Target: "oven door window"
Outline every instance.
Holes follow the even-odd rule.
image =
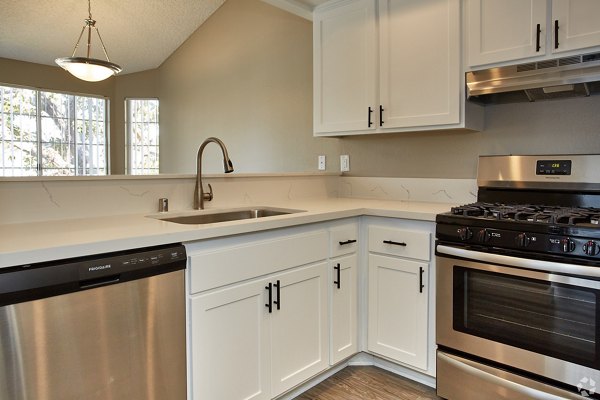
[[[597,369],[600,369],[599,354],[597,346],[600,333],[599,326],[598,290],[490,272],[470,269],[455,266],[453,280],[453,326],[455,330],[545,355]]]

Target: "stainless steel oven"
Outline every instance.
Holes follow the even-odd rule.
[[[437,270],[437,343],[441,347],[437,367],[445,369],[438,376],[439,395],[454,398],[466,399],[473,398],[498,398],[514,399],[547,398],[551,393],[561,398],[581,398],[581,394],[595,392],[595,382],[600,383],[600,321],[600,283],[597,279],[598,269],[576,266],[577,274],[563,274],[564,264],[484,253],[438,245]],[[510,366],[521,380],[511,379],[493,372],[488,365],[501,372]],[[466,387],[460,375],[472,373],[479,379],[477,383]],[[474,362],[466,363],[461,360],[462,353],[470,355]],[[580,393],[569,392],[565,386],[580,387]],[[593,276],[587,278],[581,273],[591,270]]]
[[[600,193],[588,170],[578,171],[579,167],[591,161],[587,155],[584,163],[576,156],[564,156],[553,160],[548,157],[511,157],[480,158],[480,181],[479,202],[454,208],[450,213],[438,216],[436,232],[436,291],[437,390],[439,396],[452,400],[489,399],[565,399],[597,398],[600,391],[600,224]],[[549,176],[565,176],[568,185],[547,184],[545,165],[558,169],[559,173],[548,172]],[[538,182],[510,180],[515,176],[526,176],[525,170],[533,181],[531,171],[541,171]],[[500,168],[497,173],[490,165]]]

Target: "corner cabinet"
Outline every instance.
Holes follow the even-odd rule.
[[[466,127],[461,103],[464,101],[460,51],[460,0],[416,0],[406,1],[384,0],[343,0],[326,3],[315,10],[313,21],[314,59],[314,136],[329,136],[457,128]]]
[[[379,220],[368,227],[368,244],[369,248],[368,265],[368,351],[434,376],[435,372],[433,357],[435,347],[433,305],[432,297],[435,293],[430,262],[431,257],[433,224],[399,220]]]
[[[525,60],[530,58],[547,59],[569,55],[565,53],[586,49],[598,51],[600,44],[600,2],[596,0],[554,0],[550,3],[545,0],[466,0],[466,20],[467,62],[470,67],[489,64],[495,64],[518,60]]]

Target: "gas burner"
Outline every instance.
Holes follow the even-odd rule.
[[[477,202],[475,203],[460,206],[451,208],[451,214],[459,217],[506,221],[525,222],[530,222],[544,224],[553,224],[575,226],[580,225],[600,227],[600,209],[596,208],[585,208],[550,206],[523,204],[509,204]]]

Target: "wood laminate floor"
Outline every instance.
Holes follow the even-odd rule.
[[[367,367],[358,366],[356,367],[347,367],[341,371],[294,399],[295,400],[434,400],[442,399],[437,397],[434,389],[398,376],[376,367],[367,366]]]

